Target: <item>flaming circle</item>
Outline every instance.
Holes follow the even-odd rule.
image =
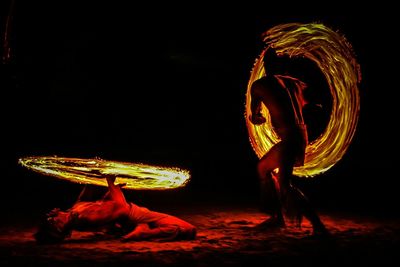
[[[254,64],[247,87],[246,98],[245,115],[251,146],[260,159],[279,139],[273,129],[267,108],[263,105],[262,112],[268,121],[261,125],[253,125],[249,120],[251,95],[250,97],[250,89],[253,82],[266,74],[263,65],[263,57],[266,50],[270,47],[274,48],[278,54],[293,57],[305,57],[317,64],[326,79],[332,98],[332,108],[329,121],[321,135],[307,146],[304,166],[294,167],[294,175],[301,177],[313,177],[326,171],[336,164],[343,156],[352,140],[357,125],[360,107],[358,84],[361,79],[360,71],[351,46],[344,36],[321,24],[315,23],[306,24],[294,23],[276,25],[264,33],[264,41],[266,46]]]
[[[94,159],[70,158],[60,157],[27,157],[19,159],[19,163],[23,166],[29,169],[42,174],[55,177],[77,183],[86,184],[93,184],[101,186],[107,186],[104,176],[108,174],[116,175],[116,183],[126,183],[124,188],[131,189],[143,189],[156,190],[171,189],[185,186],[190,177],[189,171],[183,169],[177,168],[154,166],[138,163],[134,163],[111,161],[96,158]]]

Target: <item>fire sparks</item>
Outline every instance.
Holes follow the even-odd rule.
[[[326,171],[332,167],[342,158],[351,142],[355,132],[358,120],[360,105],[358,85],[361,79],[359,66],[356,60],[351,46],[345,37],[321,24],[314,23],[308,24],[291,23],[275,26],[264,33],[264,41],[267,47],[260,55],[253,66],[247,88],[246,99],[246,110],[245,115],[251,146],[260,159],[279,139],[272,127],[267,108],[263,105],[262,112],[268,121],[260,126],[253,125],[249,120],[251,95],[250,97],[250,89],[253,82],[265,75],[263,64],[263,56],[268,47],[274,47],[278,54],[287,55],[291,57],[305,57],[315,62],[324,75],[332,97],[332,108],[329,122],[322,134],[308,145],[306,153],[305,165],[294,169],[294,174],[300,177],[313,177]]]
[[[108,173],[116,176],[116,183],[126,183],[124,188],[133,189],[159,190],[176,188],[185,186],[190,177],[189,171],[177,168],[154,166],[138,163],[134,163],[111,161],[96,158],[94,159],[68,158],[58,157],[27,157],[19,159],[19,163],[23,166],[29,169],[42,174],[55,177],[73,182],[84,184],[93,184],[101,186],[108,186],[104,178]]]

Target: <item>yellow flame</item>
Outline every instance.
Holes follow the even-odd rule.
[[[272,127],[267,108],[263,105],[262,110],[268,120],[265,124],[258,126],[253,125],[249,120],[251,98],[250,93],[251,86],[254,81],[264,76],[265,72],[262,64],[265,51],[270,47],[274,48],[278,54],[294,57],[305,57],[316,63],[324,75],[330,90],[332,98],[332,108],[329,122],[324,132],[315,140],[309,144],[306,150],[305,165],[294,169],[294,175],[301,177],[313,177],[326,171],[342,158],[351,142],[355,132],[358,120],[360,105],[358,85],[361,79],[360,70],[351,46],[344,36],[321,24],[315,23],[306,24],[294,23],[276,25],[264,33],[264,41],[267,46],[256,60],[251,73],[246,92],[246,108],[245,115],[251,146],[260,159],[279,139]]]
[[[125,189],[145,189],[156,190],[177,188],[185,186],[190,177],[189,171],[173,167],[168,167],[154,166],[138,163],[130,163],[126,162],[110,161],[96,158],[92,159],[53,157],[27,157],[19,159],[19,163],[23,166],[29,169],[39,173],[51,176],[77,183],[86,184],[93,184],[101,186],[108,186],[103,175],[110,174],[116,175],[116,183],[126,183]]]

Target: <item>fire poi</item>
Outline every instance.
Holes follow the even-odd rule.
[[[148,164],[124,162],[105,160],[97,158],[90,159],[59,157],[34,156],[30,157],[19,158],[19,163],[23,166],[29,169],[42,174],[77,183],[86,184],[93,184],[101,186],[107,186],[106,180],[102,179],[106,175],[116,175],[116,183],[125,183],[125,189],[132,189],[160,190],[178,188],[186,185],[190,178],[190,174],[188,170],[182,169],[175,167],[153,166]]]

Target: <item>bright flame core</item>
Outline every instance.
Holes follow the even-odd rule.
[[[361,79],[360,71],[351,46],[347,41],[345,37],[321,24],[312,23],[308,24],[291,23],[275,26],[264,33],[264,41],[267,46],[262,52],[253,67],[247,87],[245,116],[251,145],[260,159],[279,139],[272,127],[267,108],[263,104],[262,111],[267,120],[265,124],[254,126],[247,117],[251,114],[250,105],[251,98],[250,91],[252,83],[266,74],[263,65],[263,56],[268,47],[274,48],[278,54],[293,57],[305,57],[316,63],[324,75],[330,90],[332,98],[332,109],[329,122],[322,134],[307,146],[304,166],[294,168],[294,175],[301,177],[313,177],[328,170],[343,157],[354,135],[358,120],[360,105],[359,94],[357,86]]]
[[[19,163],[23,166],[29,169],[39,173],[51,176],[77,183],[86,184],[93,184],[101,186],[108,186],[104,176],[109,173],[117,176],[115,183],[126,183],[124,188],[129,189],[144,189],[157,190],[177,188],[185,186],[190,177],[189,171],[177,168],[154,166],[138,163],[133,163],[113,161],[98,159],[64,158],[57,157],[27,157],[19,159]]]

